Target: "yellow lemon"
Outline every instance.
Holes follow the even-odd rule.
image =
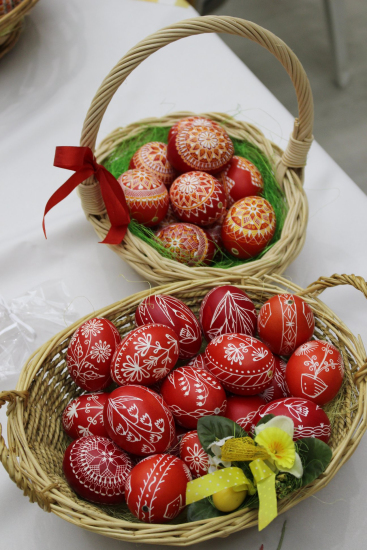
[[[247,494],[247,490],[235,491],[233,487],[222,490],[212,495],[213,503],[217,509],[223,512],[230,512],[236,510],[242,503],[245,499]]]

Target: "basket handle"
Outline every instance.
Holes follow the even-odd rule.
[[[2,427],[0,423],[0,460],[12,480],[23,492],[25,496],[28,496],[31,502],[36,502],[44,510],[50,512],[52,500],[49,493],[51,489],[57,486],[57,484],[49,484],[42,490],[38,490],[32,482],[33,475],[28,472],[25,472],[17,458],[16,449],[12,448],[10,444],[8,449],[2,434]],[[13,390],[0,392],[0,409],[7,401],[9,404],[7,415],[13,412],[21,402],[27,403],[29,393],[26,391],[19,391]]]
[[[84,122],[81,136],[80,145],[90,147],[94,152],[97,136],[103,116],[115,92],[136,67],[152,54],[168,44],[189,36],[207,33],[225,33],[242,36],[255,42],[264,47],[278,59],[285,69],[290,77],[297,95],[299,116],[295,120],[293,131],[289,142],[277,169],[277,176],[282,178],[287,168],[303,168],[306,163],[307,154],[312,142],[313,121],[314,117],[313,98],[308,78],[299,60],[289,47],[272,33],[256,24],[239,18],[224,16],[204,16],[177,22],[154,33],[140,42],[127,53],[117,64],[103,81],[92,101]],[[86,184],[91,186],[94,182],[91,178]],[[89,194],[89,206],[92,198]],[[100,202],[100,196],[95,199]],[[87,203],[84,210],[88,210]]]
[[[315,297],[319,296],[326,288],[330,288],[342,285],[349,285],[360,291],[367,299],[367,283],[364,278],[353,274],[349,275],[343,274],[335,274],[330,277],[321,277],[316,281],[312,283],[304,290],[304,294],[311,295]],[[363,364],[360,368],[359,368],[354,377],[355,382],[360,382],[367,374],[367,359],[362,340],[359,336],[359,339]]]
[[[305,290],[305,294],[311,294],[316,297],[322,293],[326,288],[331,288],[337,286],[344,285],[348,285],[352,286],[364,294],[367,299],[367,283],[362,277],[354,275],[339,274],[335,274],[330,277],[321,277],[316,281],[307,286]]]

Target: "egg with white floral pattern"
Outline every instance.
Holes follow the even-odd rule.
[[[195,316],[185,303],[172,296],[166,295],[151,295],[143,300],[139,305],[135,314],[135,319],[137,326],[141,326],[151,323],[158,323],[169,327],[174,330],[179,339],[179,359],[188,359],[193,357],[199,352],[202,342],[201,329],[198,321]]]
[[[259,409],[253,420],[252,432],[256,425],[263,417],[269,414],[286,416],[292,420],[294,424],[294,440],[312,437],[316,438],[328,443],[331,435],[331,430],[330,421],[327,415],[323,409],[308,399],[302,398],[289,397],[287,398],[279,399],[271,402]]]
[[[110,367],[112,358],[116,348],[121,340],[120,334],[116,328],[109,320],[102,318],[92,318],[81,325],[73,335],[70,341],[67,352],[66,358],[68,370],[71,377],[78,386],[87,391],[93,392],[105,389],[111,382]]]
[[[273,355],[266,345],[255,338],[238,333],[236,334],[224,334],[213,339],[208,345],[205,352],[205,356],[207,367],[222,384],[226,390],[238,395],[255,395],[263,391],[270,386],[274,375],[275,367],[275,360]]]
[[[179,340],[175,331],[171,328],[162,324],[154,323],[150,323],[137,328],[131,331],[122,341],[117,347],[111,365],[111,375],[114,382],[121,386],[128,384],[140,384],[148,386],[154,384],[165,377],[174,368],[179,356]]]
[[[204,450],[201,444],[196,429],[195,431],[191,431],[184,435],[181,440],[179,450],[181,459],[188,467],[194,479],[195,478],[208,474],[209,462],[209,456]]]
[[[155,453],[162,453],[171,447],[176,437],[174,420],[172,414],[161,396],[146,387],[137,385],[128,385],[116,389],[110,395],[105,405],[104,412],[104,421],[108,435],[120,448],[134,455],[145,456]]]
[[[66,434],[73,439],[93,435],[107,437],[107,432],[104,425],[103,414],[104,406],[107,400],[109,394],[100,392],[81,395],[70,402],[65,409],[62,416],[62,422],[63,428]]]
[[[204,370],[186,366],[178,368],[169,374],[163,383],[161,390],[161,394],[164,400],[171,411],[177,423],[187,428],[195,429],[199,418],[203,416],[218,415],[224,415],[227,403],[225,391],[219,381],[210,373]]]

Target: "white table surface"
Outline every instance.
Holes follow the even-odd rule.
[[[0,270],[1,292],[7,300],[19,296],[37,284],[55,279],[63,279],[71,292],[76,308],[84,315],[147,287],[147,283],[98,240],[92,228],[86,221],[75,192],[47,216],[48,241],[44,239],[41,227],[42,214],[47,199],[71,174],[52,165],[56,145],[78,145],[83,121],[91,100],[101,81],[122,55],[140,39],[166,25],[195,15],[195,10],[133,0],[47,0],[41,0],[27,20],[26,29],[15,49],[0,61],[1,162]],[[161,116],[177,110],[238,112],[238,118],[255,123],[283,149],[292,127],[292,117],[236,56],[215,35],[204,35],[179,41],[152,56],[132,74],[117,93],[103,120],[100,138],[115,128],[148,116]],[[322,275],[350,272],[367,277],[367,197],[315,142],[310,153],[305,184],[310,206],[310,217],[305,248],[285,275],[304,287]],[[288,521],[282,549],[365,549],[367,476],[365,466],[366,436],[352,458],[326,488],[277,519],[261,534],[255,528],[198,545],[204,550],[245,548],[256,550],[264,543],[264,550],[276,550],[284,518]],[[0,467],[0,521],[1,547],[11,550],[25,547],[29,550],[100,549],[133,548],[137,545],[109,540],[76,527],[30,504]],[[366,302],[355,289],[340,287],[324,293],[324,299],[355,333],[360,333],[367,342]],[[12,377],[2,384],[2,389],[14,389],[17,377]],[[4,408],[0,412],[1,424],[7,423]]]

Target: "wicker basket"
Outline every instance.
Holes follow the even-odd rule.
[[[260,259],[238,265],[229,269],[202,267],[189,267],[160,255],[156,250],[129,231],[122,244],[110,247],[146,279],[162,283],[178,280],[204,279],[210,277],[239,275],[250,276],[260,276],[267,273],[282,273],[300,252],[305,240],[308,211],[307,199],[302,186],[307,154],[312,142],[313,114],[313,101],[309,82],[303,68],[295,54],[275,35],[253,23],[238,18],[219,16],[207,16],[178,22],[155,33],[138,44],[122,58],[102,83],[93,100],[84,123],[80,144],[95,150],[96,139],[102,118],[115,92],[133,70],[151,54],[168,44],[184,37],[203,33],[222,32],[246,37],[268,49],[282,64],[290,76],[297,95],[299,116],[295,121],[293,132],[285,152],[266,138],[259,129],[250,124],[238,121],[224,114],[210,113],[205,115],[222,124],[231,137],[246,140],[258,147],[270,161],[278,182],[284,191],[288,207],[288,211],[280,238]],[[110,227],[99,185],[93,177],[79,185],[78,190],[87,219],[91,222],[99,237],[104,238]],[[150,126],[171,126],[178,120],[193,113],[180,112],[159,119],[155,118],[143,120],[112,132],[101,144],[96,152],[97,159],[100,163],[119,144]]]
[[[184,301],[197,313],[202,299],[211,288],[218,285],[218,280],[173,283],[138,293],[79,321],[58,334],[39,349],[29,360],[23,369],[15,391],[0,392],[0,407],[8,400],[8,449],[0,433],[0,454],[1,460],[10,477],[32,502],[37,502],[45,511],[52,512],[76,525],[111,538],[133,542],[180,546],[186,546],[217,537],[224,537],[234,532],[257,525],[257,511],[245,509],[213,519],[181,524],[155,525],[125,521],[111,508],[90,504],[77,497],[67,484],[62,472],[63,453],[69,441],[62,429],[61,414],[68,401],[81,393],[68,375],[65,362],[66,349],[72,334],[83,321],[96,315],[103,316],[114,322],[123,335],[133,328],[135,310],[140,301],[152,292],[170,294]],[[311,484],[278,502],[278,512],[282,513],[325,486],[354,452],[366,428],[367,401],[366,396],[367,363],[365,351],[360,337],[355,337],[343,323],[317,297],[325,288],[341,285],[351,285],[359,290],[367,297],[367,284],[365,280],[356,276],[338,275],[320,279],[304,290],[277,275],[243,280],[237,276],[231,276],[220,284],[231,283],[243,288],[254,301],[258,309],[268,298],[286,289],[300,295],[310,304],[316,319],[315,337],[327,340],[337,346],[343,356],[346,372],[343,385],[338,396],[338,414],[332,417],[332,434],[330,444],[333,450],[333,457],[325,473]]]
[[[7,14],[1,17],[0,18],[0,58],[4,56],[7,52],[11,50],[18,40],[22,29],[24,16],[31,10],[38,0],[23,0],[16,7]]]

